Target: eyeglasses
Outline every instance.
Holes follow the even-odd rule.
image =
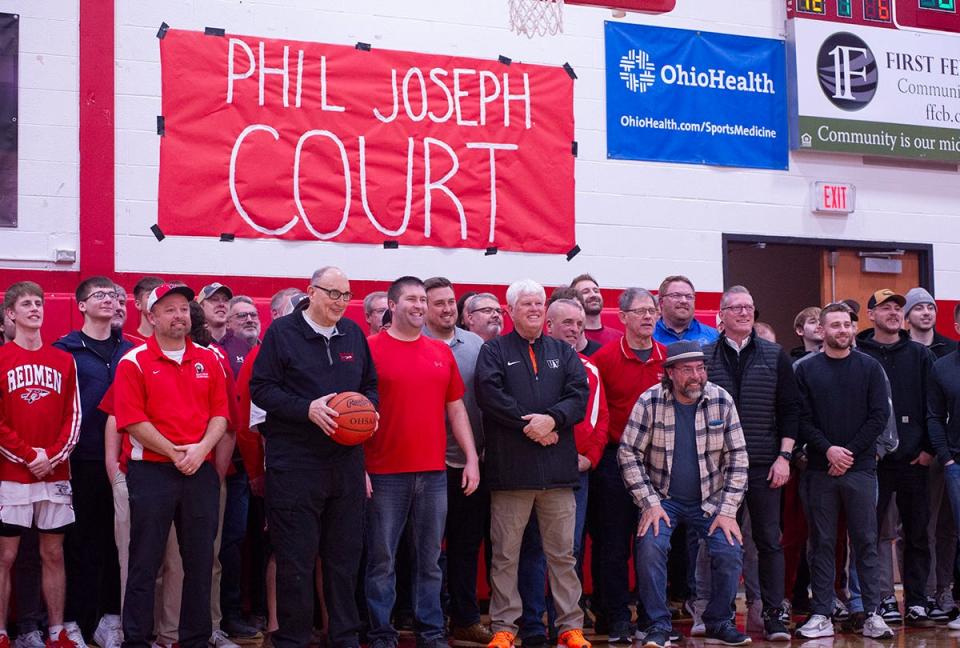
[[[695,295],[691,293],[680,293],[675,292],[671,293],[667,293],[662,296],[675,301],[694,301]]]
[[[657,309],[654,307],[638,307],[640,308],[629,309],[621,311],[625,314],[635,314],[641,316],[647,315],[654,316],[656,315]]]
[[[488,316],[495,313],[502,316],[503,309],[498,307],[483,307],[481,308],[476,308],[470,311],[471,314],[479,312],[484,314]]]
[[[249,319],[254,320],[260,319],[258,313],[254,311],[255,312],[241,312],[235,313],[231,316],[238,320],[245,320]]]
[[[756,310],[754,305],[737,305],[733,306],[727,306],[720,309],[730,311],[736,313],[752,313]]]
[[[341,300],[348,302],[352,299],[353,293],[349,291],[344,292],[334,289],[328,289],[321,286],[311,284],[311,287],[324,291],[332,301]]]
[[[86,301],[90,299],[94,299],[98,301],[102,301],[107,299],[116,300],[118,297],[118,293],[115,291],[108,291],[100,290],[95,292],[91,293],[85,298],[80,301]]]
[[[681,375],[688,376],[707,372],[705,365],[701,364],[696,366],[684,366],[676,367],[675,371]]]

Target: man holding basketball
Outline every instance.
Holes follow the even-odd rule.
[[[367,341],[359,326],[343,316],[352,296],[348,279],[338,267],[323,267],[312,274],[307,297],[291,314],[275,320],[267,331],[254,365],[250,386],[252,401],[266,412],[266,424],[261,427],[265,438],[266,459],[265,494],[268,521],[277,564],[277,601],[279,628],[271,637],[276,648],[309,645],[313,618],[313,571],[318,552],[323,564],[323,589],[329,615],[328,635],[331,648],[357,648],[360,622],[354,595],[361,557],[365,496],[364,451],[359,447],[337,443],[337,413],[327,405],[338,392],[357,391],[378,404],[377,377]]]

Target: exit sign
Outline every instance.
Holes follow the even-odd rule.
[[[811,202],[815,211],[819,213],[842,214],[854,213],[856,192],[855,186],[851,184],[826,182],[819,181],[812,184],[812,198]]]

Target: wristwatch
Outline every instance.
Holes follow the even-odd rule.
[[[780,457],[782,457],[789,462],[792,461],[793,457],[793,453],[788,451],[782,451],[778,453]]]

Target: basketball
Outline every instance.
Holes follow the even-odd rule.
[[[373,404],[362,394],[355,392],[340,392],[329,401],[326,406],[338,412],[336,433],[330,438],[342,445],[351,446],[361,444],[372,436],[376,427],[376,410]]]

